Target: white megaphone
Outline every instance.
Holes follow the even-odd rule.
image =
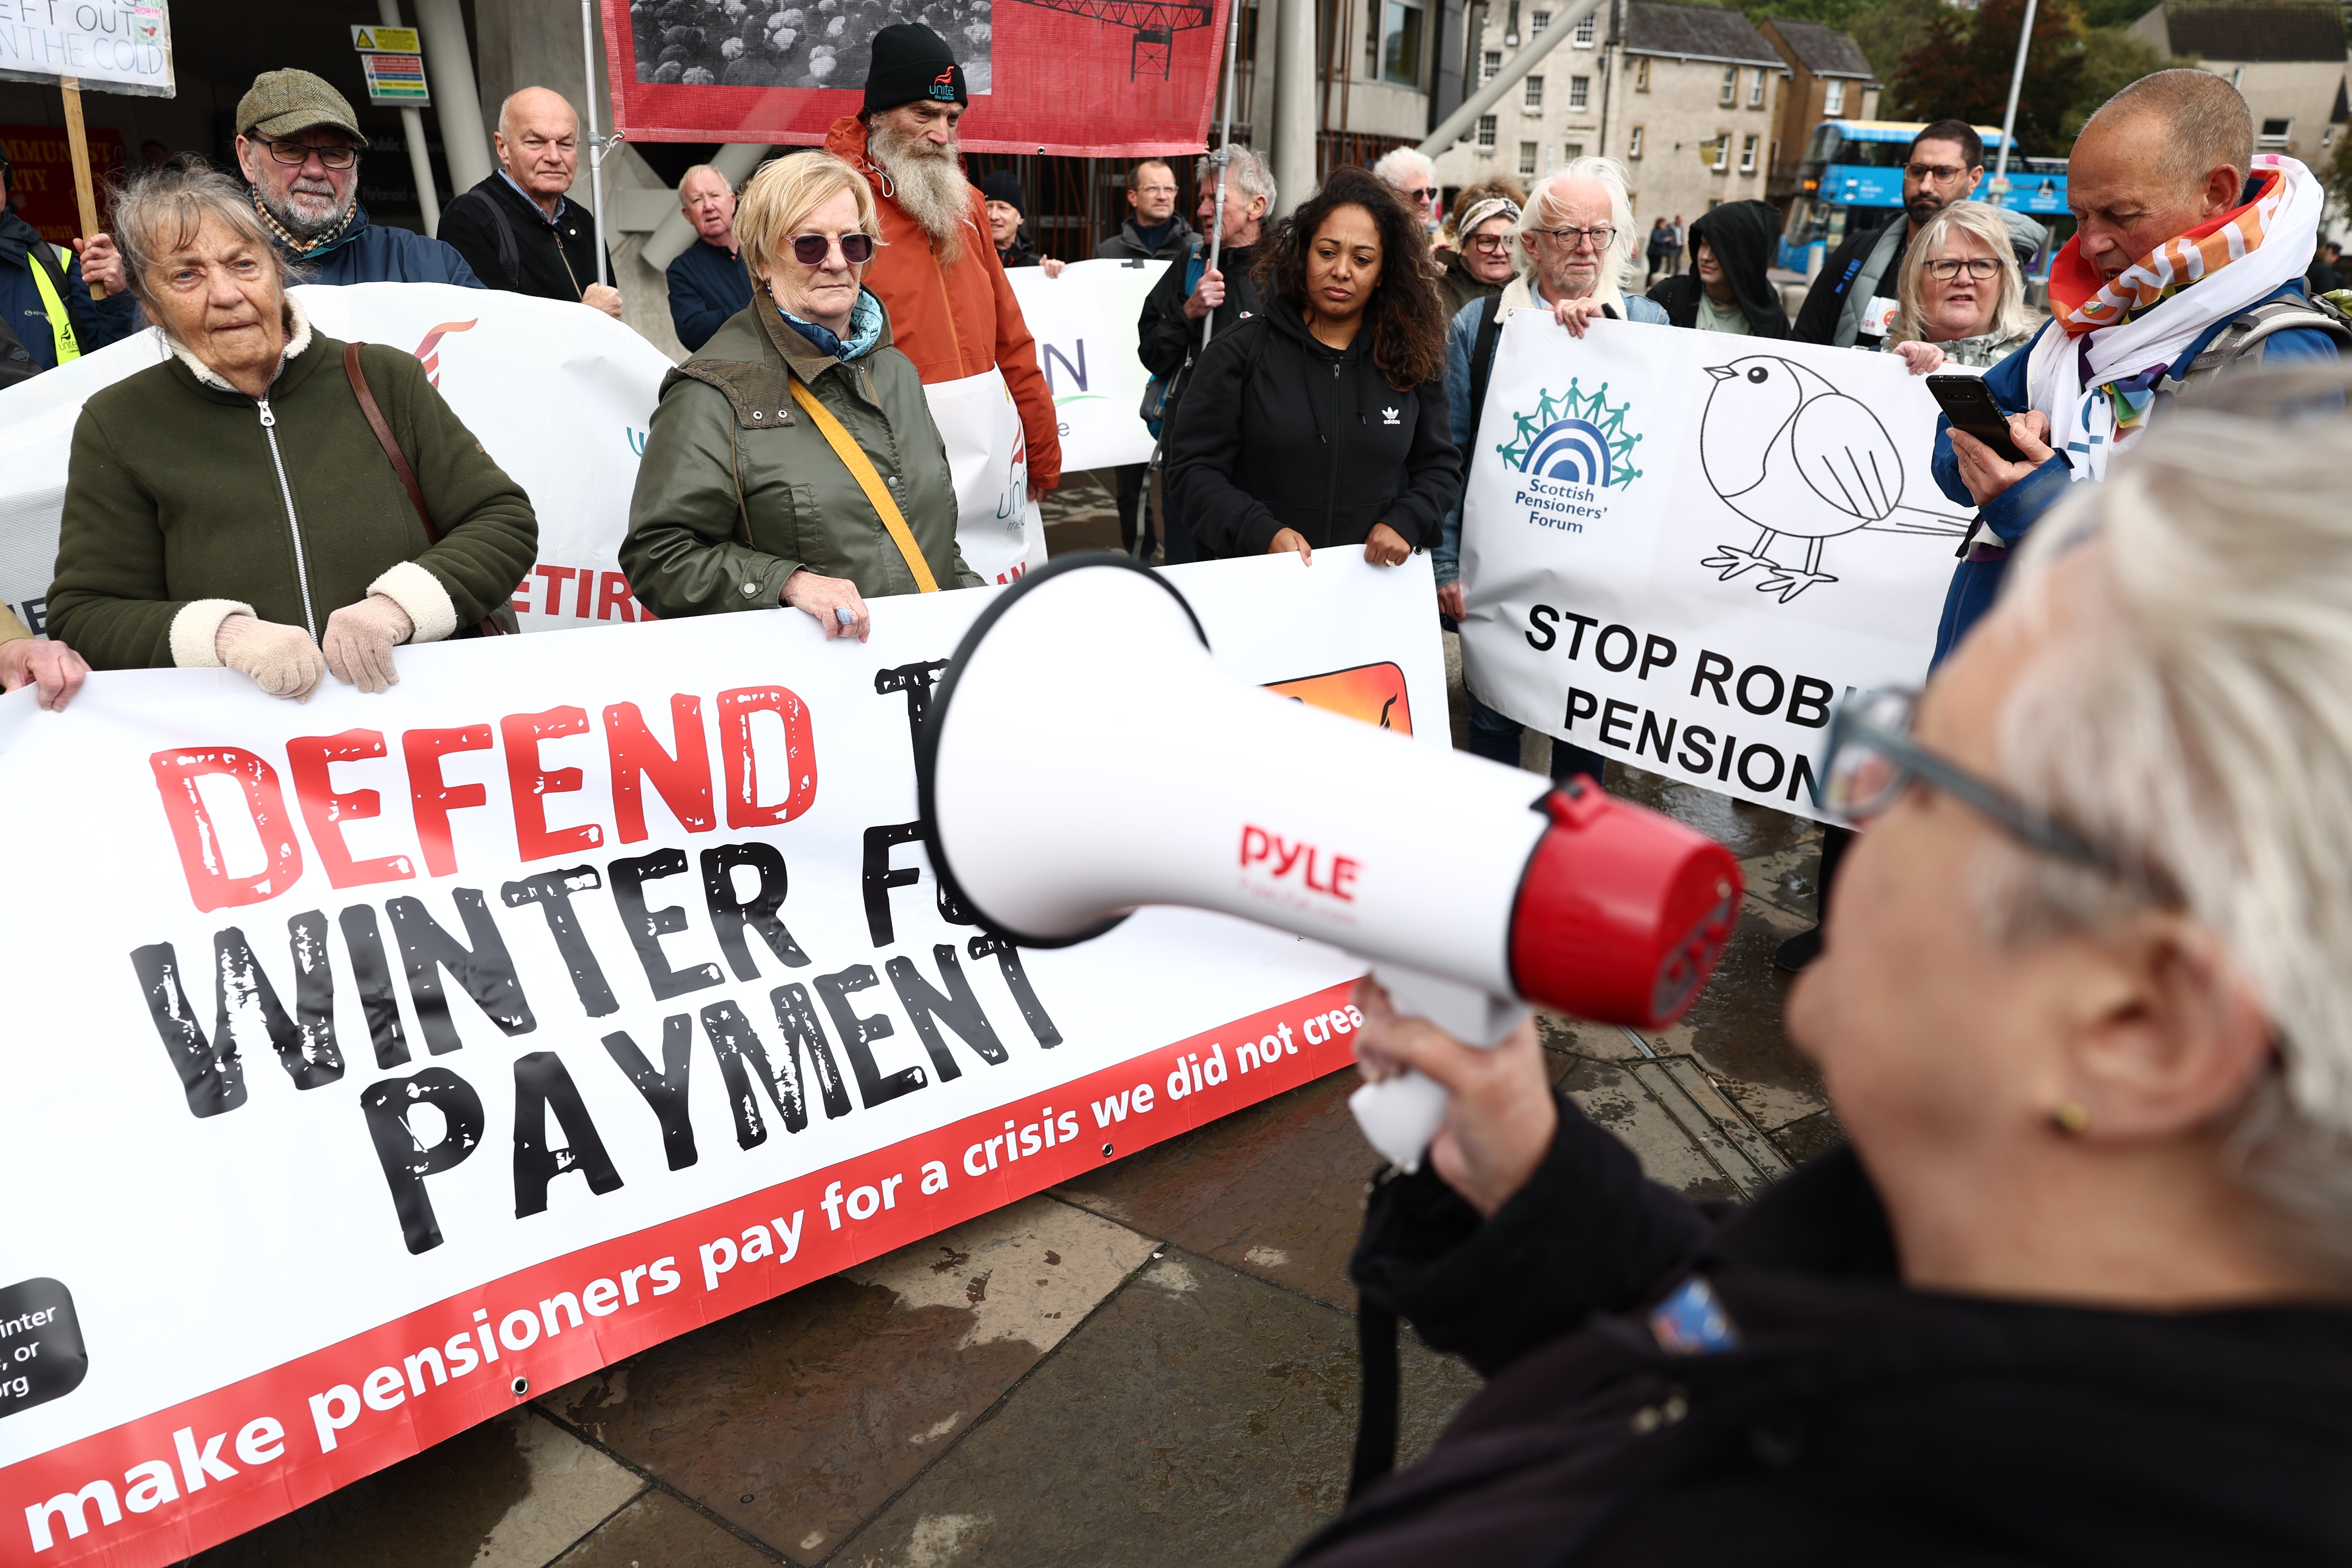
[[[1559,791],[1528,773],[1399,736],[1265,692],[1215,664],[1191,606],[1167,580],[1118,555],[1071,556],[1028,574],[978,616],[944,674],[916,749],[920,816],[933,867],[945,889],[987,930],[1028,947],[1062,947],[1099,936],[1139,905],[1182,905],[1234,914],[1364,954],[1400,1007],[1478,1046],[1499,1043],[1538,1003],[1586,1018],[1655,1028],[1682,1015],[1713,970],[1736,919],[1742,882],[1736,858],[1711,838],[1578,780]],[[1360,1088],[1349,1102],[1370,1143],[1393,1163],[1412,1169],[1444,1119],[1444,1090],[1414,1073]],[[1150,671],[1149,702],[1138,701],[1136,671]]]

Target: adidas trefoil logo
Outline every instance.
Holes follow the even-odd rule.
[[[1381,410],[1384,425],[1392,426],[1400,424],[1400,411],[1394,407],[1389,407]]]

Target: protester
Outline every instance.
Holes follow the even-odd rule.
[[[1252,270],[1257,259],[1264,225],[1276,196],[1276,184],[1264,158],[1237,144],[1230,152],[1216,268],[1210,268],[1210,246],[1204,232],[1194,236],[1187,255],[1171,263],[1145,299],[1139,319],[1139,358],[1164,396],[1158,435],[1163,434],[1185,390],[1185,368],[1199,349],[1204,321],[1213,340],[1262,311],[1261,295]],[[1151,530],[1140,471],[1130,480],[1126,467],[1118,468],[1118,503],[1124,548],[1133,552],[1139,525],[1143,529],[1149,552]],[[1170,503],[1164,480],[1160,488],[1164,560],[1171,563],[1192,561],[1198,554],[1193,533]],[[1217,224],[1215,165],[1204,156],[1196,169],[1196,187],[1202,195],[1196,216],[1203,232]]]
[[[1127,198],[1130,211],[1118,232],[1098,242],[1097,258],[1150,261],[1163,259],[1181,253],[1193,237],[1193,230],[1176,211],[1179,191],[1172,167],[1162,160],[1147,160],[1132,164],[1128,176]]]
[[[361,164],[368,145],[348,100],[328,82],[306,70],[286,68],[260,74],[236,105],[235,154],[254,204],[285,259],[302,268],[302,281],[337,285],[388,281],[484,286],[463,257],[449,245],[410,230],[373,226],[359,195]]]
[[[1573,161],[1539,180],[1515,227],[1516,276],[1493,301],[1474,302],[1454,314],[1447,331],[1447,394],[1452,437],[1462,457],[1465,486],[1503,319],[1514,310],[1545,310],[1580,339],[1595,316],[1664,325],[1667,313],[1653,300],[1623,293],[1633,267],[1635,235],[1625,169],[1614,159],[1587,156]],[[1449,509],[1433,559],[1441,614],[1454,623],[1465,617],[1465,585],[1459,577],[1464,514],[1459,500]],[[1519,763],[1523,726],[1488,706],[1472,692],[1465,750],[1514,767]],[[1550,772],[1558,780],[1581,773],[1602,782],[1606,761],[1601,753],[1554,739]]]
[[[1982,177],[1983,152],[1979,134],[1963,120],[1935,121],[1915,135],[1905,156],[1902,212],[1882,226],[1853,233],[1827,258],[1800,310],[1792,335],[1800,341],[1842,347],[1876,346],[1881,334],[1868,330],[1874,300],[1880,312],[1885,310],[1887,281],[1899,276],[1899,263],[1914,236],[1939,209],[1969,196]]]
[[[1442,193],[1434,163],[1412,146],[1399,146],[1374,162],[1371,172],[1391,188],[1430,237],[1438,232]]]
[[[1921,702],[1877,695],[1851,708],[1822,773],[1833,806],[1872,820],[1853,855],[1824,956],[1789,995],[1787,1031],[1819,1068],[1845,1141],[1744,1205],[1695,1201],[1643,1175],[1633,1153],[1556,1089],[1532,1021],[1496,1050],[1465,1048],[1360,982],[1357,1054],[1369,1078],[1415,1068],[1453,1094],[1424,1169],[1375,1182],[1351,1272],[1369,1312],[1388,1309],[1489,1379],[1420,1464],[1369,1489],[1292,1561],[1317,1568],[1428,1563],[1683,1564],[1719,1560],[1726,1541],[1760,1563],[2313,1563],[2342,1555],[2345,1503],[2337,1459],[2352,1444],[2352,895],[2340,869],[2352,856],[2352,544],[2341,499],[2352,439],[2345,426],[2182,411],[2170,442],[2134,452],[2021,563],[2021,586],[1936,675]]]
[[[1438,252],[1449,319],[1465,307],[1499,295],[1514,276],[1517,231],[1523,208],[1509,198],[1496,194],[1476,199],[1459,208],[1457,244]]]
[[[1768,274],[1781,226],[1779,210],[1764,201],[1725,202],[1689,225],[1690,269],[1652,287],[1648,297],[1664,309],[1673,325],[1702,331],[1778,339],[1790,337],[1790,326],[1777,289]]]
[[[493,142],[500,168],[453,200],[443,212],[440,234],[490,286],[538,298],[581,302],[620,320],[624,302],[616,288],[600,281],[593,216],[565,198],[576,177],[579,156],[578,117],[562,95],[542,87],[527,87],[509,95],[501,105]]]
[[[1067,264],[1058,258],[1041,257],[1025,227],[1025,198],[1016,174],[1005,168],[988,174],[981,184],[989,229],[1002,266],[1008,270],[1019,267],[1040,267],[1047,278],[1058,277]]]
[[[2236,371],[2307,361],[2335,362],[2346,331],[2310,306],[2302,284],[2321,216],[2325,193],[2305,164],[2280,155],[2254,156],[2252,114],[2226,78],[2188,68],[2154,73],[2122,89],[2095,113],[2076,140],[2068,162],[2069,200],[2080,226],[2052,263],[2051,317],[2029,344],[1988,372],[1986,388],[2010,417],[2011,440],[2025,459],[2014,464],[1940,420],[1932,472],[1947,498],[1979,509],[1978,524],[1947,595],[1935,653],[1940,661],[1992,603],[2011,551],[2074,482],[2099,479],[2113,451],[2142,445],[2182,386]]]
[[[112,219],[131,290],[166,339],[173,356],[90,396],[73,435],[47,624],[99,669],[160,667],[237,668],[270,695],[305,700],[325,672],[372,693],[396,682],[393,647],[459,636],[507,604],[536,558],[537,528],[530,500],[449,409],[414,355],[388,345],[359,348],[354,364],[342,343],[316,331],[288,291],[289,268],[262,217],[236,182],[211,170],[172,166],[140,173],[116,200]],[[397,439],[421,499],[414,501],[357,395],[359,375]]]
[[[730,320],[698,354],[667,376],[651,424],[619,560],[637,597],[662,618],[791,605],[815,618],[827,638],[870,634],[869,597],[980,584],[956,549],[958,502],[947,456],[912,363],[891,345],[891,325],[880,301],[861,285],[883,228],[867,180],[843,159],[810,152],[764,164],[742,191],[735,227],[751,275],[761,281],[752,306]]]
[[[874,191],[883,246],[863,281],[887,310],[895,347],[911,360],[926,385],[954,382],[1000,368],[1023,423],[1031,499],[1057,485],[1061,463],[1057,417],[1031,334],[991,245],[982,195],[965,181],[957,152],[955,126],[970,101],[964,76],[943,38],[919,22],[887,26],[875,36],[861,112],[833,122],[824,148],[863,173]]]
[[[2325,240],[2318,245],[2316,253],[2305,275],[2308,292],[2315,296],[2337,290],[2347,287],[2339,265],[2341,258],[2340,247],[2333,240]]]
[[[60,640],[37,638],[7,607],[0,605],[0,692],[13,692],[30,683],[36,686],[37,705],[44,710],[62,710],[80,689],[90,669],[87,661]]]
[[[1441,245],[1436,254],[1442,261],[1448,249],[1458,248],[1461,219],[1475,204],[1493,196],[1506,197],[1516,206],[1525,207],[1527,197],[1526,187],[1517,180],[1507,174],[1495,174],[1459,188],[1441,230]]]
[[[129,335],[137,326],[135,305],[122,290],[119,257],[110,238],[101,234],[91,240],[83,258],[48,243],[16,211],[12,166],[0,148],[0,387],[25,380]],[[105,301],[93,301],[84,275],[85,259],[94,280],[110,294]]]
[[[1449,431],[1444,381],[1444,317],[1417,219],[1381,181],[1360,168],[1339,168],[1310,200],[1280,223],[1255,269],[1269,309],[1212,338],[1168,432],[1168,487],[1173,509],[1189,521],[1204,554],[1223,557],[1360,546],[1368,561],[1391,566],[1437,542],[1443,520],[1460,490],[1460,463]]]
[[[1647,268],[1644,283],[1673,269],[1679,245],[1674,226],[1662,216],[1654,220],[1647,240],[1646,252]]]
[[[709,164],[696,164],[685,172],[678,187],[681,213],[697,230],[697,242],[688,245],[666,268],[669,309],[676,333],[689,353],[700,350],[723,323],[751,303],[751,286],[732,231],[737,199],[726,174]]]
[[[1984,369],[2000,361],[2032,335],[2041,317],[2027,305],[2011,229],[1998,207],[1967,200],[1940,209],[1921,229],[1905,253],[1897,296],[1899,308],[1886,339],[1886,349],[1900,355],[1914,374],[1926,375],[1951,364]]]

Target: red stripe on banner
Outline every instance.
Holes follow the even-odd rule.
[[[1344,983],[1122,1063],[719,1205],[520,1270],[213,1392],[0,1469],[0,1560],[144,1568],[173,1563],[269,1521],[445,1438],[647,1347],[981,1215],[1349,1064],[1351,1024]],[[922,1192],[927,1161],[945,1169],[945,1191]],[[1308,1024],[1337,1010],[1344,1021],[1310,1040]],[[1046,1107],[1054,1111],[1054,1146],[1044,1148]],[[1035,1135],[1036,1152],[1018,1152],[1024,1133]]]

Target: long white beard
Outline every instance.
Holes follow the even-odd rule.
[[[894,201],[931,237],[941,261],[951,263],[961,256],[971,225],[969,186],[951,144],[942,150],[917,136],[908,136],[885,122],[873,124],[869,132],[869,153],[892,182]]]

